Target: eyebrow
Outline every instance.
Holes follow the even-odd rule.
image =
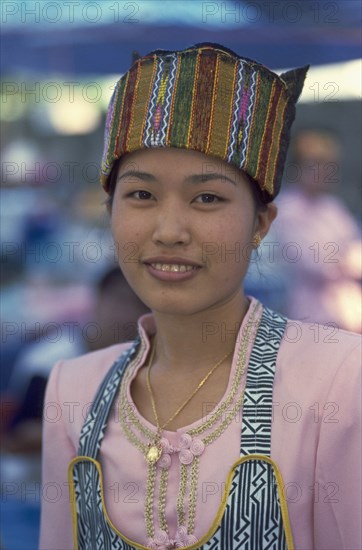
[[[236,182],[224,174],[222,174],[215,172],[210,172],[208,173],[191,175],[185,178],[184,182],[198,183],[215,180],[225,180],[231,183],[235,186]]]
[[[133,170],[128,170],[122,174],[118,177],[117,181],[119,181],[124,178],[129,177],[133,177],[146,181],[157,181],[155,177],[151,174],[144,172]]]
[[[236,182],[224,174],[214,172],[203,174],[195,174],[187,176],[184,180],[185,183],[192,183],[196,184],[216,180],[225,180],[236,186]],[[133,170],[129,170],[120,175],[117,181],[119,181],[127,177],[132,177],[137,178],[144,181],[151,182],[156,182],[157,178],[151,174],[146,172],[139,171]]]

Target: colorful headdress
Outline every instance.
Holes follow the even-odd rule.
[[[151,147],[174,147],[195,150],[221,159],[241,169],[254,179],[260,188],[264,202],[270,202],[279,192],[290,136],[290,129],[295,116],[295,106],[302,89],[308,66],[288,71],[280,76],[255,61],[239,56],[221,45],[204,43],[179,51],[158,50],[136,60],[130,69],[118,81],[110,102],[107,116],[101,172],[101,182],[105,190],[109,190],[109,177],[114,161],[128,152]]]

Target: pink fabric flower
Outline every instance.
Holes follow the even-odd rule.
[[[168,440],[168,439],[163,437],[160,441],[160,444],[164,452],[169,453],[170,453],[171,449],[171,446]]]
[[[154,538],[148,539],[147,543],[148,547],[157,550],[170,550],[176,548],[181,548],[197,543],[197,539],[193,534],[188,534],[185,526],[180,526],[177,530],[175,539],[170,538],[168,534],[163,530],[160,529],[155,532]]]
[[[153,549],[154,550],[167,550],[171,549],[175,547],[175,541],[171,540],[168,535],[166,531],[159,529],[157,530],[156,530],[154,538],[150,539],[148,539],[147,543],[148,547]]]
[[[157,545],[165,545],[169,542],[169,538],[167,532],[163,530],[160,529],[156,531],[154,539]]]
[[[170,454],[166,453],[163,453],[160,458],[158,462],[157,461],[158,466],[164,469],[169,469],[171,465],[171,458]]]
[[[194,535],[190,534],[187,533],[187,530],[185,526],[179,526],[177,530],[175,542],[176,542],[176,548],[180,548],[191,545],[197,543],[197,539]]]
[[[203,453],[205,449],[205,445],[201,439],[195,438],[194,439],[188,434],[186,433],[181,435],[180,442],[180,448],[179,459],[181,463],[186,465],[191,464],[195,456],[199,456]]]
[[[202,440],[196,438],[194,439],[193,439],[190,445],[190,449],[194,456],[200,456],[203,452],[205,448],[205,445]]]
[[[180,448],[183,449],[189,449],[192,439],[192,438],[189,434],[185,433],[181,435],[180,442]]]
[[[160,443],[162,450],[161,456],[157,463],[158,466],[165,469],[169,469],[171,465],[171,458],[170,453],[171,455],[174,451],[173,447],[170,445],[169,441],[165,438],[161,438]]]
[[[190,450],[188,449],[181,449],[180,453],[179,454],[179,459],[182,464],[187,465],[191,464],[193,460],[194,456]]]

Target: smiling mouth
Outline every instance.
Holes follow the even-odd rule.
[[[149,264],[155,269],[159,271],[168,272],[187,272],[199,269],[197,266],[186,265],[182,264],[172,264],[154,263]]]

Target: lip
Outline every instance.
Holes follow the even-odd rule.
[[[147,258],[142,262],[148,265],[152,263],[177,264],[175,265],[190,265],[192,266],[201,268],[202,266],[198,263],[192,260],[185,258],[179,257],[158,256],[154,257]]]
[[[143,261],[148,271],[152,277],[157,279],[161,281],[170,282],[175,282],[187,280],[192,279],[199,272],[202,267],[200,264],[190,259],[176,256],[172,257],[161,255],[163,256],[158,256],[146,258]],[[151,263],[153,264],[157,263],[183,265],[192,266],[196,268],[192,270],[187,272],[173,272],[159,271],[152,267]]]
[[[197,275],[201,268],[200,266],[195,266],[194,270],[183,272],[161,271],[156,269],[146,262],[145,265],[149,273],[152,277],[161,281],[168,282],[179,282],[191,279]],[[165,262],[154,262],[157,263],[167,263]],[[175,261],[173,263],[177,264]]]

